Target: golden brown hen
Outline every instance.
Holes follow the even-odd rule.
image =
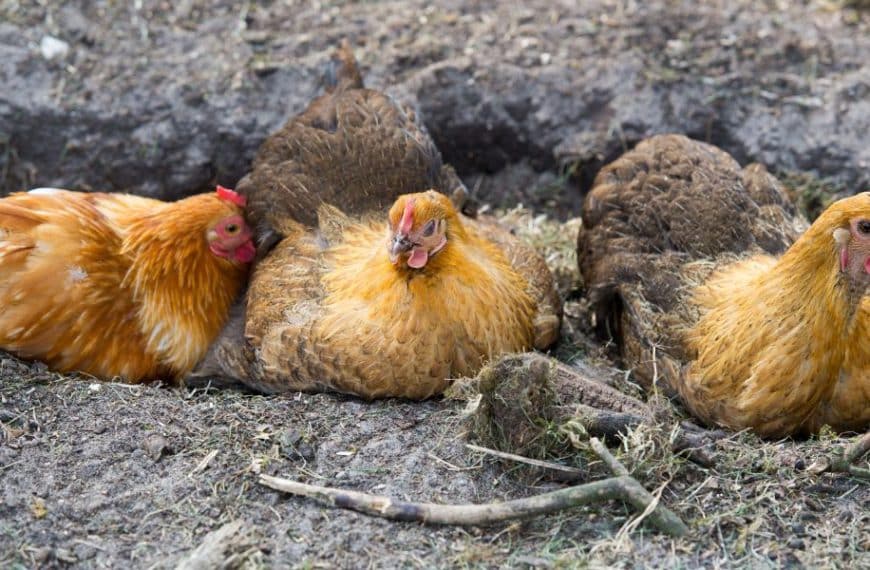
[[[118,377],[131,383],[159,378],[170,380],[185,375],[197,364],[226,321],[230,307],[245,283],[248,264],[255,254],[251,232],[241,215],[241,197],[226,189],[170,203],[129,195],[73,192],[55,189],[39,189],[26,193],[18,193],[0,200],[0,347],[24,358],[43,360],[56,371],[81,371],[103,379]]]
[[[805,427],[806,431],[814,432],[824,425],[830,425],[840,430],[859,431],[866,429],[870,422],[870,299],[865,298],[851,333],[845,342],[846,350],[844,361],[837,384],[830,387],[830,392],[823,396],[816,414],[809,418]]]
[[[798,239],[803,226],[777,181],[756,164],[742,170],[727,154],[711,146],[674,135],[649,138],[600,173],[585,203],[584,226],[578,239],[578,258],[599,321],[619,340],[624,364],[647,384],[658,382],[678,395],[695,415],[710,423],[736,429],[750,427],[761,435],[775,437],[816,429],[828,422],[836,429],[865,429],[868,421],[867,313],[857,316],[870,279],[870,194],[861,194],[834,204]]]
[[[389,396],[423,398],[441,391],[451,377],[475,372],[487,358],[508,351],[550,347],[558,338],[562,306],[546,263],[536,252],[491,220],[473,220],[460,214],[445,193],[461,203],[465,188],[441,157],[416,115],[381,92],[365,89],[351,52],[346,44],[337,52],[338,78],[336,87],[316,100],[262,146],[252,172],[239,186],[248,198],[248,217],[264,235],[262,252],[281,240],[255,270],[244,307],[240,307],[192,380],[214,377],[233,378],[262,391],[334,390],[371,398]],[[403,235],[411,251],[394,253],[407,261],[392,263],[385,244],[385,214],[392,203],[391,232],[402,220]],[[446,240],[443,246],[431,243],[434,235]],[[434,189],[411,198],[400,195]]]
[[[531,280],[514,268],[499,246],[484,237],[477,222],[459,214],[445,194],[432,191],[398,197],[387,222],[376,220],[354,221],[330,206],[320,205],[318,232],[300,224],[284,226],[287,235],[257,267],[250,283],[244,337],[231,326],[213,349],[198,374],[237,378],[250,387],[267,392],[332,390],[372,398],[393,396],[420,399],[442,392],[450,378],[474,374],[486,360],[503,353],[547,346],[554,339],[560,318],[550,307],[554,283],[541,259],[542,273]],[[524,260],[528,267],[535,266],[534,258]]]

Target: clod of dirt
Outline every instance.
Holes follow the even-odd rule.
[[[625,394],[608,384],[612,369],[581,364],[570,366],[535,353],[505,356],[481,371],[473,383],[481,393],[479,404],[471,415],[471,435],[486,446],[535,459],[566,456],[586,445],[582,443],[589,434],[614,438],[640,426],[671,425],[676,421],[672,408],[655,398],[649,404]],[[724,432],[708,431],[686,422],[682,430],[670,442],[668,436],[656,432],[664,447],[674,453],[685,451],[689,458],[700,465],[711,466],[716,462],[707,448],[710,443],[725,436]]]
[[[480,442],[496,449],[536,459],[564,455],[573,449],[572,430],[581,429],[597,435],[612,437],[629,427],[637,425],[652,418],[652,411],[642,401],[624,394],[606,383],[611,370],[584,365],[573,367],[536,353],[505,356],[482,370],[476,378],[476,385],[481,394],[479,403],[472,417],[471,433]]]
[[[486,446],[535,459],[542,459],[551,455],[552,447],[547,432],[552,420],[553,409],[557,402],[557,396],[552,385],[551,369],[552,364],[543,358],[528,354],[505,356],[481,370],[477,377],[477,384],[482,397],[473,416],[471,433],[475,439]]]
[[[169,441],[163,436],[159,434],[153,433],[148,435],[147,435],[143,441],[142,447],[146,452],[154,461],[158,461],[161,457],[175,453]]]
[[[316,451],[315,447],[305,440],[300,432],[293,429],[281,431],[276,438],[281,447],[282,454],[288,459],[292,461],[304,460],[305,461],[313,461],[316,457]]]

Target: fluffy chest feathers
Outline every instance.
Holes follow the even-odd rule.
[[[129,252],[131,263],[122,285],[129,290],[135,305],[139,326],[148,351],[173,370],[184,371],[191,370],[203,355],[210,342],[217,334],[224,322],[230,306],[238,293],[245,273],[241,268],[219,267],[230,262],[215,258],[203,246],[181,243],[174,246],[166,244]]]
[[[312,236],[295,236],[284,240],[256,270],[249,292],[247,335],[258,354],[258,370],[253,374],[255,387],[266,391],[307,390],[334,390],[372,398],[393,396],[421,399],[443,391],[449,378],[475,373],[490,356],[532,346],[534,303],[527,294],[525,280],[512,270],[502,254],[490,243],[472,236],[466,241],[456,240],[432,258],[425,269],[412,272],[396,268],[388,259],[384,224],[348,225],[325,250]]]
[[[324,330],[327,334],[345,318],[356,320],[389,343],[413,345],[425,353],[427,345],[441,345],[454,351],[448,357],[451,374],[469,374],[484,359],[497,352],[522,350],[531,346],[533,303],[525,292],[526,284],[493,245],[472,235],[465,240],[454,240],[422,270],[407,270],[394,266],[388,259],[381,227],[358,226],[347,232],[345,242],[332,250],[326,258],[327,270],[323,280],[326,295],[324,301]]]
[[[808,266],[797,269],[766,256],[759,256],[726,266],[696,290],[695,299],[703,315],[687,337],[696,359],[687,370],[680,390],[697,415],[734,427],[751,425],[762,435],[781,436],[815,423],[820,410],[828,406],[839,382],[846,381],[841,372],[847,356],[845,339],[853,335],[859,323],[848,311],[849,304],[835,274],[824,267],[812,268],[812,260],[802,260]]]

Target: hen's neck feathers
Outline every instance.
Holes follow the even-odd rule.
[[[210,340],[217,334],[233,301],[238,294],[244,277],[245,267],[210,253],[205,234],[218,219],[236,213],[213,194],[204,194],[167,204],[146,213],[138,213],[129,223],[122,247],[122,254],[130,257],[130,267],[123,283],[132,290],[139,303],[139,320],[150,349],[161,355],[165,362],[176,370],[187,370],[194,366]]]
[[[823,327],[827,331],[844,333],[851,324],[862,295],[854,290],[847,277],[840,272],[838,264],[838,253],[831,237],[805,235],[788,250],[777,263],[758,283],[761,288],[759,292],[771,305],[780,307],[781,311],[806,315],[808,323]]]
[[[407,315],[417,311],[426,313],[444,311],[453,312],[457,310],[456,299],[461,299],[478,310],[493,311],[493,315],[521,316],[522,324],[516,334],[524,336],[523,346],[531,346],[531,320],[535,305],[527,291],[528,285],[522,276],[515,272],[500,249],[471,229],[463,226],[458,217],[449,223],[447,245],[431,257],[425,267],[417,269],[391,263],[387,249],[386,226],[383,222],[373,223],[344,232],[343,244],[328,254],[329,269],[323,279],[330,303],[352,298],[368,302],[380,302]]]
[[[763,256],[734,263],[713,275],[695,291],[694,301],[701,309],[701,318],[689,332],[688,341],[697,357],[687,372],[689,381],[679,386],[685,400],[696,403],[695,412],[726,424],[753,425],[759,433],[775,436],[790,433],[798,428],[837,381],[846,355],[847,341],[857,320],[854,316],[861,301],[852,291],[846,278],[840,274],[837,249],[831,231],[844,225],[842,220],[828,220],[813,225],[777,262]],[[707,404],[725,407],[718,411],[704,411]],[[699,390],[705,392],[704,396],[687,393]]]

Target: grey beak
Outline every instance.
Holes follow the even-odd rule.
[[[390,256],[394,261],[400,253],[406,252],[412,250],[413,244],[406,235],[396,234],[393,239],[390,245]]]

